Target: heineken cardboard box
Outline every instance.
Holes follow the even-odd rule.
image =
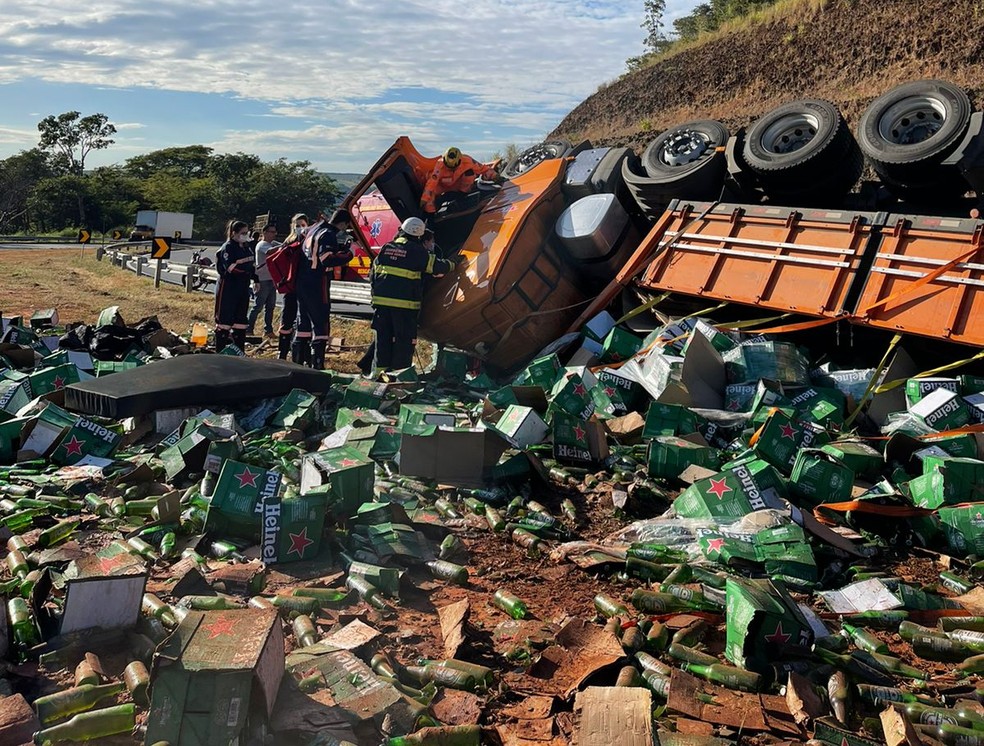
[[[680,405],[654,401],[649,404],[642,434],[642,439],[650,439],[660,436],[678,436],[690,434],[698,431],[699,420],[697,415],[688,407]]]
[[[600,421],[594,418],[586,420],[559,412],[554,415],[552,426],[553,454],[555,459],[561,463],[582,466],[592,466],[601,463],[609,454],[604,426]]]
[[[589,392],[592,387],[597,383],[593,375],[588,373],[588,381],[579,374],[575,373],[568,376],[562,377],[550,391],[548,415],[560,412],[583,419],[587,419],[594,413],[595,403]]]
[[[714,475],[694,482],[675,499],[673,506],[678,515],[685,518],[714,519],[736,519],[754,511],[770,508],[781,509],[784,504],[781,499],[787,492],[782,476],[771,466],[762,460],[753,460],[722,471]]]
[[[429,425],[453,427],[457,424],[455,414],[432,405],[412,404],[401,404],[398,419],[398,424],[401,428],[405,425],[417,426],[424,425]]]
[[[31,387],[35,397],[63,389],[70,384],[81,382],[78,368],[71,363],[41,369],[30,375]]]
[[[1,339],[2,343],[29,347],[39,353],[42,357],[48,355],[51,351],[34,331],[24,326],[8,326]]]
[[[613,327],[603,340],[601,359],[603,363],[620,362],[629,358],[636,354],[642,345],[642,339],[630,332],[620,327]]]
[[[728,384],[725,388],[725,396],[724,409],[731,412],[749,412],[753,409],[752,405],[757,393],[757,384],[749,383],[739,383],[735,384]]]
[[[929,455],[923,458],[924,474],[908,482],[909,493],[914,504],[918,507],[930,509],[971,501],[978,501],[984,499],[984,462],[976,459]]]
[[[525,386],[512,385],[499,388],[489,393],[485,401],[493,408],[501,410],[511,405],[520,405],[532,408],[539,413],[545,413],[548,405],[545,390],[537,386]]]
[[[21,446],[17,457],[18,461],[49,457],[61,441],[66,432],[76,423],[77,416],[72,414],[52,403],[48,403],[42,411],[28,420],[22,429],[20,437]]]
[[[348,425],[360,426],[374,424],[393,424],[393,420],[375,409],[353,408],[342,407],[337,410],[335,421],[335,428],[339,429]]]
[[[959,383],[959,393],[963,396],[967,396],[979,393],[984,393],[984,377],[968,375],[963,375],[958,377]]]
[[[789,474],[800,450],[804,448],[819,447],[830,441],[830,436],[822,426],[812,423],[797,420],[778,410],[774,410],[766,419],[758,434],[758,438],[753,447],[757,454],[785,474]]]
[[[495,431],[485,428],[446,428],[429,425],[403,433],[398,461],[401,474],[421,477],[450,484],[470,485],[480,486],[491,477],[492,470],[509,444]]]
[[[145,739],[147,743],[167,742],[184,746],[210,746],[243,742],[251,714],[268,717],[272,714],[285,670],[284,642],[282,624],[277,611],[246,608],[221,611],[189,612],[176,629],[156,650],[151,670],[153,685]]]
[[[941,525],[947,542],[950,548],[957,556],[980,555],[984,554],[984,502],[976,502],[961,505],[940,507],[936,514]]]
[[[562,368],[559,357],[554,353],[534,360],[515,378],[514,384],[522,386],[538,386],[546,391],[551,390]]]
[[[303,456],[301,463],[301,494],[303,495],[321,485],[328,484],[331,488],[330,510],[334,513],[343,514],[352,513],[364,502],[372,500],[374,483],[374,462],[366,455],[349,445],[343,445]]]
[[[248,539],[259,543],[262,562],[270,564],[311,559],[318,554],[325,521],[326,496],[322,494],[306,494],[299,497],[284,499],[280,497],[281,474],[234,461],[226,461],[219,476],[206,516],[205,530],[215,536]]]
[[[342,406],[353,409],[378,409],[383,403],[390,388],[387,384],[361,378],[352,382],[345,390]]]
[[[790,477],[790,490],[792,494],[803,499],[812,505],[841,502],[850,499],[854,482],[854,473],[849,467],[832,455],[820,449],[804,448],[799,451],[793,466]]]
[[[984,423],[984,394],[980,393],[976,393],[963,396],[963,400],[969,407],[971,421],[974,425]]]
[[[606,311],[602,312],[591,318],[580,330],[585,340],[584,346],[596,354],[600,354],[602,348],[601,346],[603,341],[616,324],[615,318]]]
[[[700,335],[707,339],[715,349],[722,353],[735,348],[739,344],[726,334],[703,320],[698,320],[693,330],[685,342],[683,349],[684,355],[688,351],[689,346],[697,335]]]
[[[287,396],[282,404],[270,421],[271,426],[282,428],[296,428],[302,430],[306,430],[315,424],[320,414],[320,408],[318,398],[308,392],[301,389],[293,389]]]
[[[813,421],[826,427],[834,427],[838,429],[844,424],[846,405],[846,400],[843,394],[836,389],[810,386],[794,394],[790,401],[799,416]]]
[[[907,411],[930,428],[939,431],[953,430],[967,424],[971,418],[969,405],[955,392],[944,388],[937,388],[926,395]]]
[[[107,458],[113,454],[122,439],[121,435],[84,417],[79,417],[69,429],[51,455],[51,459],[54,463],[62,465],[71,465],[76,463],[87,456],[93,456]]]
[[[658,436],[651,440],[648,447],[647,460],[648,473],[652,476],[667,479],[676,479],[688,466],[696,465],[711,469],[718,468],[720,460],[716,449],[674,436]]]
[[[602,368],[595,373],[599,385],[612,402],[614,406],[614,412],[616,416],[640,409],[647,394],[638,382],[614,369]]]
[[[765,579],[746,579],[728,576],[726,587],[726,658],[737,666],[751,670],[765,671],[769,664],[780,658],[782,646],[789,644],[807,647],[812,644],[814,635],[810,625],[782,582]]]
[[[730,449],[741,437],[749,422],[749,415],[742,412],[731,412],[719,410],[694,410],[694,414],[698,416],[697,431],[704,439],[707,444],[719,449]]]
[[[701,320],[695,317],[688,317],[678,320],[672,321],[656,333],[645,340],[646,344],[655,339],[662,343],[660,346],[670,351],[674,354],[681,353],[688,340],[692,338],[692,333]]]
[[[516,448],[524,449],[543,442],[550,430],[548,426],[532,408],[515,405],[510,405],[494,425],[494,429]]]
[[[227,460],[235,460],[241,455],[243,448],[240,438],[236,435],[231,438],[216,440],[209,443],[204,464],[205,471],[217,475],[220,473],[223,463]]]
[[[168,480],[172,481],[182,475],[203,471],[209,448],[211,443],[224,437],[221,433],[207,425],[199,423],[189,432],[183,435],[172,445],[161,451],[160,457],[164,464]]]
[[[832,456],[849,468],[856,477],[869,479],[877,478],[885,465],[885,460],[881,453],[863,441],[855,440],[842,440],[826,444],[820,447],[820,450]]]
[[[959,380],[955,378],[912,378],[906,381],[905,388],[905,392],[907,407],[910,409],[930,393],[941,388],[956,393],[961,393],[960,390]]]
[[[786,383],[794,383],[805,384],[809,382],[809,368],[807,360],[793,343],[779,341],[747,341],[723,354],[728,382],[739,383],[764,379]]]
[[[33,398],[29,381],[25,378],[22,382],[6,379],[0,379],[0,422],[14,417],[18,411],[28,404]]]

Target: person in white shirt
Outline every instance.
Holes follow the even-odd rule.
[[[254,283],[254,304],[248,315],[248,328],[250,336],[255,333],[255,323],[262,309],[264,313],[264,336],[271,339],[274,335],[273,319],[276,302],[276,290],[270,273],[266,266],[266,253],[281,244],[275,240],[277,231],[276,225],[269,223],[263,227],[261,239],[255,246],[255,258],[257,279]]]

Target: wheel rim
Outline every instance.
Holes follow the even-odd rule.
[[[761,138],[762,147],[771,153],[782,154],[794,152],[804,147],[815,138],[819,127],[819,121],[817,117],[806,112],[796,112],[780,117],[766,129]]]
[[[673,133],[663,144],[660,153],[660,159],[664,164],[675,167],[682,166],[696,161],[708,151],[710,140],[704,133],[692,130],[682,130]]]
[[[555,153],[555,149],[549,145],[539,145],[531,148],[524,152],[518,159],[517,169],[519,173],[523,173],[544,160],[554,157]]]
[[[921,143],[929,139],[941,129],[945,121],[946,107],[941,100],[932,96],[922,95],[907,97],[889,107],[879,118],[878,129],[880,136],[885,140],[897,145],[909,145]]]

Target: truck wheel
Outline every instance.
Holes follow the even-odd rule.
[[[646,171],[651,178],[664,181],[676,181],[683,175],[707,168],[707,164],[713,162],[722,151],[718,148],[724,148],[730,135],[728,130],[722,123],[712,120],[702,120],[683,124],[663,132],[648,145],[642,156],[642,161]]]
[[[667,197],[661,184],[654,184],[651,178],[643,174],[643,170],[639,158],[633,152],[621,162],[622,178],[625,185],[642,214],[648,218],[654,220],[662,214],[672,197]]]
[[[934,80],[920,80],[898,86],[874,100],[863,113],[858,126],[858,141],[864,155],[885,185],[896,195],[911,198],[945,199],[962,193],[969,188],[955,166],[941,166],[942,162],[955,151],[967,131],[972,111],[969,97],[963,89],[944,81]]]
[[[746,136],[742,154],[747,165],[755,174],[764,192],[774,201],[805,203],[834,200],[844,196],[859,178],[862,162],[857,144],[841,114],[833,104],[822,100],[808,99],[782,105],[764,115],[752,124]]]
[[[506,164],[502,171],[502,177],[513,178],[520,175],[545,160],[564,157],[574,148],[568,140],[553,140],[543,142],[526,149]]]

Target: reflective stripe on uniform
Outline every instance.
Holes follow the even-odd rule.
[[[419,310],[421,307],[421,302],[417,301],[394,298],[377,296],[372,296],[372,305],[411,310]]]
[[[411,280],[420,280],[422,276],[420,271],[404,269],[404,268],[390,266],[377,264],[374,270],[377,276],[391,276],[403,278]]]

